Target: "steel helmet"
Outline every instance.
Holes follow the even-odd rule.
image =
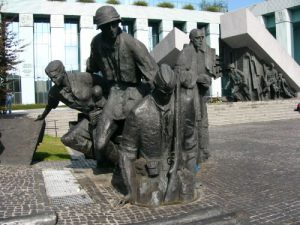
[[[115,21],[121,21],[120,16],[114,7],[110,6],[101,6],[96,12],[95,17],[95,21],[97,25],[97,29],[99,29],[101,25],[102,25]]]

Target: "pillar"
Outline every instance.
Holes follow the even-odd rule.
[[[186,24],[186,30],[187,34],[189,34],[191,30],[198,28],[197,27],[197,22],[193,22],[187,21]]]
[[[160,26],[160,40],[163,40],[169,33],[169,32],[173,30],[173,21],[171,20],[162,20]]]
[[[85,71],[86,69],[86,62],[90,54],[90,44],[94,36],[100,31],[96,30],[96,28],[93,23],[93,16],[81,16],[80,19],[80,65],[81,71]]]
[[[217,24],[211,23],[207,25],[207,32],[206,41],[208,45],[216,50],[216,54],[219,55],[219,42],[220,30],[219,28],[220,24]],[[221,97],[222,93],[221,78],[216,78],[218,79],[213,79],[211,87],[211,96],[214,97]]]
[[[23,62],[19,66],[20,70],[21,82],[22,100],[22,104],[35,104],[35,93],[34,70],[34,53],[33,30],[33,14],[19,14],[19,39],[23,41],[21,43],[27,45],[20,54],[20,60]]]
[[[65,62],[65,41],[64,22],[64,15],[51,15],[50,21],[51,31],[51,50],[52,60],[61,60],[64,64]]]
[[[148,19],[146,18],[136,18],[136,19],[134,27],[134,37],[143,43],[148,49],[149,51],[149,40],[148,23]]]
[[[292,56],[293,54],[293,29],[291,21],[291,17],[289,11],[286,9],[283,10],[275,12],[276,33],[276,38],[281,45],[287,50],[288,54]]]

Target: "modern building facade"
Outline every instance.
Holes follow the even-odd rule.
[[[28,44],[24,52],[19,55],[22,62],[11,78],[15,80],[11,84],[16,94],[15,103],[29,104],[34,103],[45,103],[47,99],[47,93],[52,84],[44,72],[46,66],[51,60],[60,59],[65,65],[67,70],[85,71],[87,58],[90,52],[90,43],[93,37],[99,32],[94,23],[94,16],[97,9],[104,4],[100,3],[82,3],[71,0],[63,1],[31,0],[10,0],[5,2],[2,11],[2,15],[12,17],[14,22],[10,25],[22,42]],[[174,27],[188,33],[195,28],[205,28],[207,44],[216,49],[217,55],[219,52],[220,22],[220,16],[224,13],[217,13],[194,10],[186,10],[177,8],[171,9],[166,8],[125,5],[114,5],[122,18],[122,29],[143,42],[150,52]],[[249,8],[286,48],[289,53],[300,63],[300,0],[270,0]],[[221,96],[221,78],[214,80],[210,92],[211,97]],[[284,2],[275,7],[273,2]]]

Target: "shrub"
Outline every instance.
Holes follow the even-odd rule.
[[[216,12],[227,12],[228,10],[228,3],[224,0],[215,0],[212,2],[207,2],[207,0],[202,0],[201,4],[200,5],[201,9],[205,11]]]
[[[159,7],[166,8],[174,8],[174,4],[173,4],[169,2],[162,2],[156,5]]]
[[[140,6],[148,6],[148,3],[146,1],[140,0],[136,0],[138,1],[133,2],[133,5]]]
[[[95,3],[95,0],[77,0],[77,2],[88,3]]]
[[[107,0],[106,3],[109,4],[117,5],[121,3],[120,2],[119,0]]]
[[[47,0],[50,1],[59,1],[63,2],[67,0]]]
[[[182,8],[185,9],[190,10],[194,10],[195,9],[193,5],[189,4],[184,5]]]

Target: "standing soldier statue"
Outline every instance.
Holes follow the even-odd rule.
[[[195,162],[199,163],[204,161],[209,157],[208,146],[209,137],[208,134],[208,123],[207,108],[205,99],[205,95],[211,84],[211,77],[216,75],[216,58],[214,49],[209,48],[205,43],[205,34],[203,30],[197,29],[193,29],[190,33],[189,37],[190,39],[190,44],[184,47],[180,54],[175,66],[175,70],[180,83],[181,107],[182,111],[181,126],[183,130],[182,135],[182,148],[186,153],[186,159],[192,171]]]
[[[148,52],[145,46],[140,42],[121,30],[118,26],[121,20],[120,16],[112,6],[102,6],[96,12],[95,19],[98,27],[102,32],[94,37],[91,43],[91,52],[89,60],[89,64],[87,71],[91,73],[96,73],[100,72],[106,82],[106,87],[102,87],[108,90],[107,102],[99,119],[97,124],[97,128],[95,140],[95,154],[99,165],[105,160],[104,154],[105,148],[111,138],[117,131],[122,129],[123,123],[129,112],[149,91],[152,86],[152,81],[158,70],[158,66]],[[117,162],[117,158],[112,160]]]

